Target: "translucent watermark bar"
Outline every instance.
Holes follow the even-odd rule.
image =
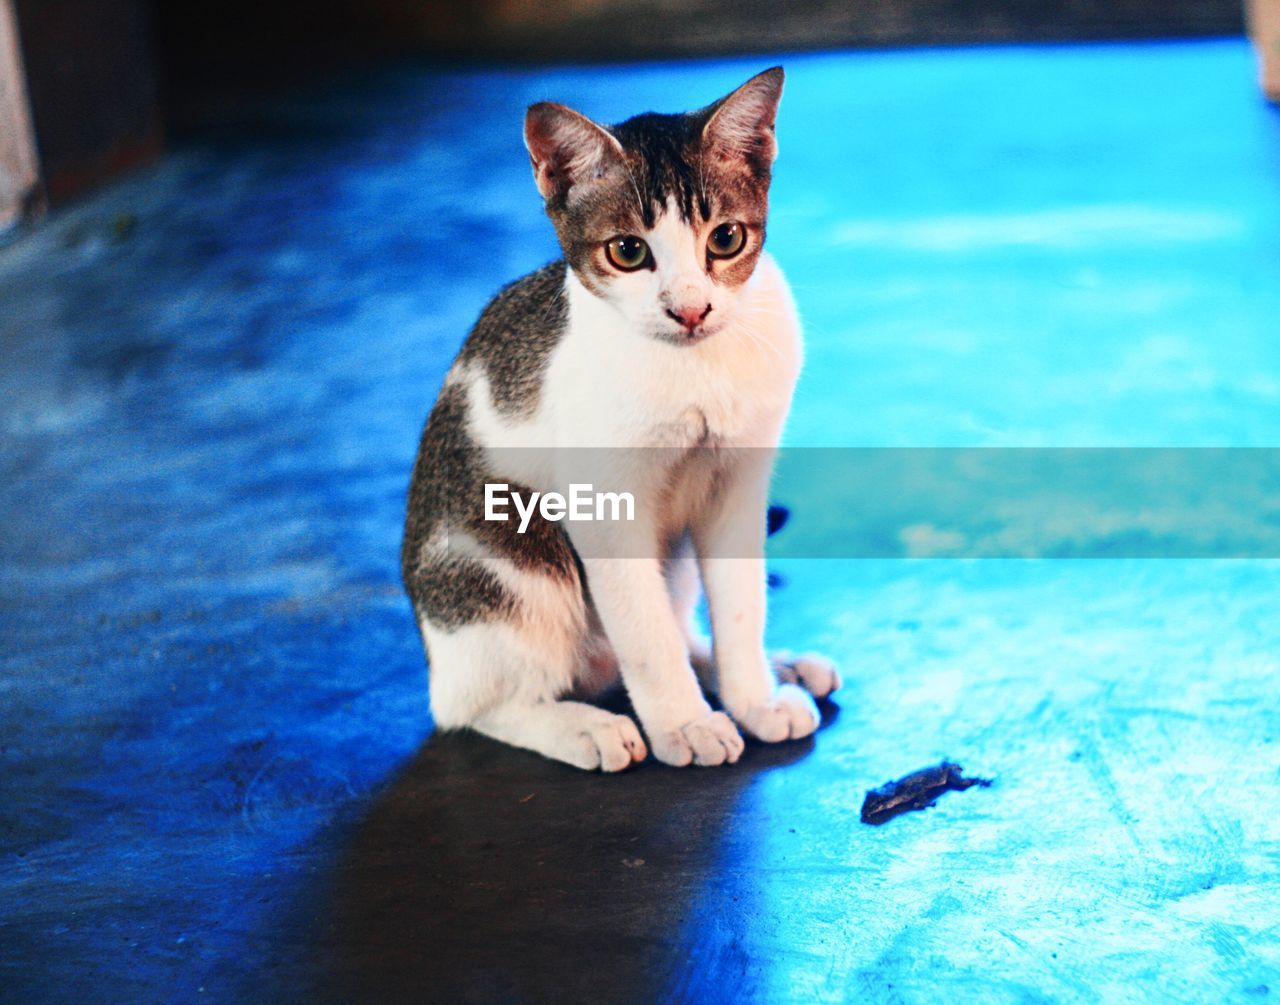
[[[1174,558],[1239,559],[1280,557],[1280,448],[793,448],[768,451],[701,447],[693,449],[509,449],[484,451],[482,465],[448,490],[447,530],[473,554],[488,541],[501,549],[522,547],[521,540],[565,534],[581,557],[651,557],[676,545],[687,528],[702,555],[725,558],[801,558]],[[787,508],[790,519],[765,545],[764,516],[725,520],[726,509],[760,508],[733,487],[740,481],[772,472],[766,501]],[[520,511],[512,500],[504,522],[486,521],[486,502],[494,502],[494,484],[521,495]],[[549,493],[564,500],[543,505]]]

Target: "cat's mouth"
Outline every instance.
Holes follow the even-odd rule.
[[[661,329],[655,335],[662,340],[678,346],[691,346],[701,343],[721,330],[723,324],[701,324],[691,329],[686,327],[670,329]]]

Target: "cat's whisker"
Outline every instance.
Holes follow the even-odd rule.
[[[759,332],[752,328],[745,325],[741,325],[738,330],[742,332],[753,345],[758,345],[770,353],[778,360],[783,361],[784,357],[777,347]]]

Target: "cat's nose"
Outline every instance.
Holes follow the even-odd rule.
[[[683,325],[687,329],[691,331],[699,325],[711,313],[712,305],[708,303],[703,307],[682,307],[674,310],[666,308],[666,313],[669,317]]]

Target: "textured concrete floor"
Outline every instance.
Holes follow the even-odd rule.
[[[555,97],[604,119],[706,102],[764,64],[758,62],[486,73],[403,70],[277,103],[60,217],[0,255],[0,998],[6,1002],[271,1001],[1263,1001],[1280,993],[1280,589],[1277,562],[787,561],[773,599],[771,635],[779,645],[826,648],[845,665],[848,684],[815,740],[783,748],[753,747],[734,769],[681,772],[650,764],[618,778],[589,777],[476,738],[432,736],[417,638],[395,576],[402,498],[418,428],[453,349],[489,292],[555,251],[529,182],[518,126],[525,103]],[[796,285],[811,348],[788,439],[799,446],[1274,446],[1280,443],[1280,118],[1257,99],[1243,42],[810,56],[790,60],[770,244]],[[875,830],[857,822],[863,790],[947,755],[997,781]]]

